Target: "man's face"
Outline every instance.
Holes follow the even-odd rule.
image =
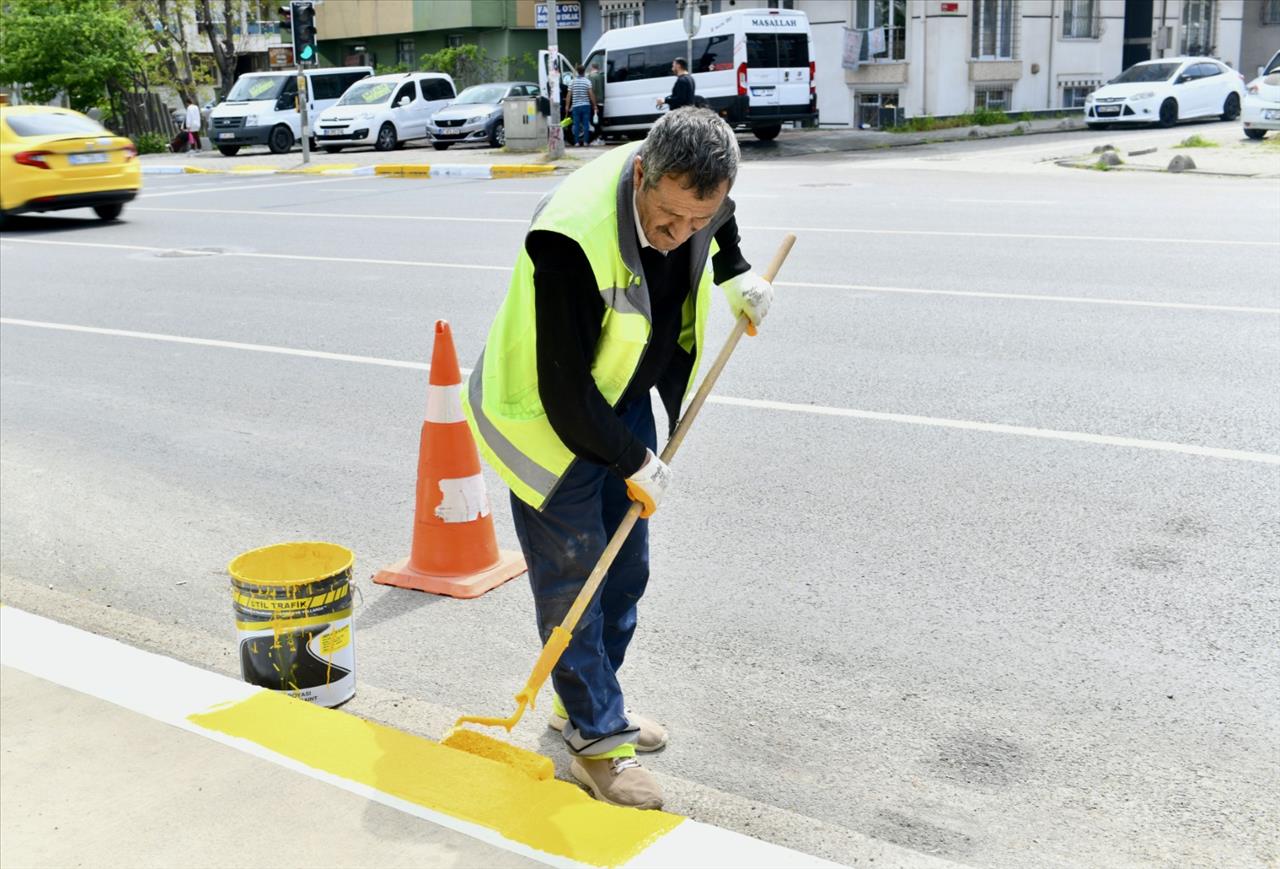
[[[637,161],[634,170],[637,209],[644,234],[652,246],[661,251],[668,252],[677,248],[710,222],[721,206],[730,187],[727,180],[707,198],[699,198],[694,188],[683,187],[682,179],[669,175],[662,177],[655,188],[645,188],[641,162]]]
[[[679,65],[673,61],[671,68],[671,74],[677,76],[681,74],[681,69]]]

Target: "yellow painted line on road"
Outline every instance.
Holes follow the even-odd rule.
[[[422,807],[489,828],[507,838],[545,852],[596,866],[622,865],[684,821],[682,817],[662,812],[621,809],[596,801],[575,785],[556,780],[538,781],[506,765],[463,752],[393,728],[266,691],[229,706],[188,717],[192,724],[250,742],[311,767],[367,786]]]
[[[1274,465],[1280,465],[1280,454],[1260,452],[1065,430],[1055,430],[988,422],[817,405],[712,395],[707,402],[715,404],[819,416],[836,417],[1072,442],[1094,445],[1120,447]],[[430,365],[397,360],[225,341],[8,318],[0,318],[0,324],[214,347],[297,356],[400,368],[429,369]],[[463,369],[464,377],[471,372]]]

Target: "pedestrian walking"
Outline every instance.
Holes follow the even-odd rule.
[[[186,106],[184,129],[188,135],[188,143],[191,149],[201,149],[200,133],[201,135],[202,118],[200,109],[194,101]]]
[[[574,144],[583,148],[589,144],[592,116],[596,108],[596,97],[590,80],[586,77],[584,66],[579,63],[576,68],[576,74],[569,89]]]
[[[741,156],[732,128],[710,111],[687,107],[662,116],[643,142],[617,149],[569,175],[538,210],[521,247],[509,288],[464,394],[466,414],[482,453],[510,488],[515,530],[529,568],[537,622],[543,643],[562,620],[633,500],[644,508],[551,676],[555,690],[549,726],[560,731],[572,757],[571,774],[599,799],[620,806],[659,808],[662,789],[635,756],[664,747],[669,735],[656,720],[628,710],[618,675],[637,624],[637,605],[649,581],[649,518],[673,480],[671,470],[660,458],[650,394],[656,388],[673,430],[705,350],[704,331],[714,282],[723,288],[734,316],[744,313],[757,324],[768,310],[774,289],[743,259],[730,191]]]
[[[593,114],[593,140],[601,137],[603,133],[605,80],[598,64],[592,62],[588,74],[595,99],[595,110]]]
[[[668,98],[658,100],[656,105],[660,108],[664,105],[668,106],[672,111],[684,107],[694,105],[696,85],[693,76],[689,73],[687,61],[681,57],[677,57],[672,61],[671,72],[676,78],[671,94]]]

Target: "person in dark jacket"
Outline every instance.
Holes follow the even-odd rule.
[[[677,77],[673,87],[672,93],[668,98],[658,100],[656,104],[659,108],[666,104],[672,111],[686,106],[695,105],[695,84],[693,76],[688,71],[687,61],[683,58],[678,57],[672,62],[671,73]]]

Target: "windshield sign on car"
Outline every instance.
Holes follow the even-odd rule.
[[[384,82],[375,82],[375,83],[355,85],[347,92],[340,101],[339,105],[364,104],[371,104],[383,102],[391,92],[391,85]]]
[[[279,95],[289,77],[281,75],[279,76],[256,76],[252,78],[243,78],[238,81],[227,96],[227,101],[243,101],[272,99]]]

